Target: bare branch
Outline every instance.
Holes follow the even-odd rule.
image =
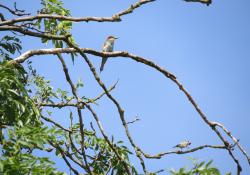
[[[208,6],[212,3],[212,0],[185,0],[183,1],[190,2],[197,2],[205,4]]]
[[[68,21],[77,22],[88,22],[92,21],[101,22],[117,22],[121,21],[121,17],[127,14],[131,13],[137,8],[144,4],[155,1],[156,0],[139,0],[138,2],[132,5],[127,9],[123,11],[113,15],[112,17],[72,17],[56,15],[46,14],[39,14],[35,16],[31,16],[19,18],[8,20],[5,21],[0,23],[0,26],[13,24],[15,23],[27,21],[33,21],[35,20],[47,18],[48,19],[55,19]]]
[[[86,103],[92,103],[97,101],[103,97],[106,93],[104,91],[103,93],[96,97],[87,101]],[[110,92],[114,89],[115,89],[116,85],[117,85],[119,80],[117,80],[115,84],[108,89],[109,93]]]
[[[45,117],[46,116],[41,115],[41,118],[45,119],[44,120],[53,124],[59,128],[67,132],[71,133],[73,131],[69,131],[71,130],[65,128],[59,124],[49,118]]]
[[[71,107],[77,107],[80,105],[76,103],[54,103],[56,104],[52,103],[42,103],[38,105],[40,106],[49,107],[56,108]]]
[[[153,62],[149,60],[136,55],[134,55],[124,51],[108,52],[100,52],[92,49],[86,48],[78,48],[82,51],[81,52],[90,54],[101,57],[123,57],[130,58],[138,62],[140,62],[144,64],[154,68],[165,75],[166,76],[171,79],[176,79],[176,77],[172,74],[162,68]],[[34,50],[28,51],[21,55],[14,60],[21,64],[23,62],[30,57],[36,55],[54,54],[61,53],[72,53],[76,52],[76,49],[72,48],[59,48],[55,49],[44,49]]]
[[[8,7],[1,4],[0,3],[0,7],[1,7],[7,10],[12,14],[17,16],[21,16],[30,15],[30,13],[24,13],[24,10],[20,10],[16,8],[16,2],[14,5],[15,10],[13,10]]]
[[[66,156],[62,153],[61,152],[62,157],[66,163],[67,165],[70,169],[71,170],[75,173],[73,174],[80,175],[80,174],[77,170],[72,167],[71,163],[67,160]]]
[[[81,175],[80,174],[76,169],[72,167],[70,163],[67,159],[65,155],[67,154],[67,157],[72,158],[70,159],[74,161],[72,162],[78,163],[77,164],[82,167],[80,163],[76,162],[74,160],[71,156],[71,155],[66,153],[58,144],[54,143],[51,141],[49,141],[50,145],[51,145],[55,148],[60,151],[60,153],[68,167],[77,175]]]
[[[155,155],[151,155],[143,153],[143,154],[146,158],[155,159],[159,159],[166,155],[171,154],[184,154],[193,152],[206,148],[222,149],[228,149],[224,146],[218,146],[208,145],[204,145],[202,146],[196,147],[188,150],[182,151],[184,150],[179,150],[169,151],[161,153]]]
[[[23,29],[22,27],[18,26],[0,26],[0,31],[13,31],[21,33],[25,35],[27,35],[40,38],[52,39],[59,40],[64,40],[68,37],[72,35],[69,34],[65,35],[55,35],[43,33],[30,31],[31,30]]]
[[[141,119],[136,116],[132,121],[127,122],[127,124],[132,124],[140,120]]]
[[[234,144],[238,145],[237,146],[247,159],[250,166],[250,158],[247,154],[247,153],[239,143],[239,140],[235,138],[227,128],[221,124],[217,122],[212,122],[213,124],[221,128],[234,142]]]

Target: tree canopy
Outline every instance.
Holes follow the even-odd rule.
[[[215,149],[225,150],[237,168],[237,174],[242,173],[242,167],[237,156],[234,151],[238,149],[250,166],[250,159],[244,147],[228,128],[221,123],[211,120],[200,107],[192,95],[178,79],[176,75],[149,59],[124,51],[104,52],[89,48],[83,48],[77,41],[77,36],[72,35],[71,30],[75,23],[79,22],[83,23],[94,22],[106,23],[111,22],[121,22],[124,17],[145,6],[149,6],[157,0],[139,0],[125,9],[109,17],[74,17],[69,9],[65,9],[63,1],[57,0],[41,0],[41,7],[36,14],[31,14],[27,10],[19,9],[15,2],[12,8],[0,3],[0,8],[5,10],[5,13],[0,12],[0,31],[4,34],[0,41],[0,51],[1,55],[0,66],[0,147],[0,173],[7,175],[18,174],[67,174],[59,169],[51,158],[56,156],[63,160],[70,173],[75,174],[103,175],[112,174],[124,175],[141,174],[153,175],[163,173],[169,173],[175,175],[220,175],[219,167],[213,165],[212,160],[207,162],[194,160],[190,168],[183,167],[178,170],[164,168],[154,171],[145,163],[145,159],[161,159],[170,154],[175,155],[192,153],[200,150]],[[174,83],[192,106],[199,116],[201,120],[222,143],[218,145],[207,144],[189,148],[187,144],[168,151],[151,154],[143,150],[134,137],[129,126],[141,119],[137,117],[130,121],[126,118],[124,105],[115,97],[113,92],[119,81],[110,86],[106,85],[92,60],[92,57],[107,57],[111,59],[118,57],[126,58],[137,62],[159,73],[166,79]],[[37,72],[32,63],[32,58],[41,55],[54,55],[58,60],[61,66],[62,74],[59,78],[66,82],[69,88],[61,87],[55,89],[51,84],[53,83]],[[103,126],[103,117],[95,109],[101,98],[107,98],[116,110],[121,125],[116,127],[122,128],[128,141],[116,139],[115,133],[109,134]],[[76,83],[70,71],[79,58],[83,61],[91,75],[102,92],[94,97],[90,95],[81,93],[81,89],[85,87],[85,82],[79,78]],[[36,49],[23,51],[22,37],[39,38],[46,48]],[[184,0],[188,2],[193,2],[208,6],[212,4],[212,0]],[[54,120],[54,115],[64,115],[68,122],[66,126],[58,120]],[[65,55],[70,55],[71,61],[70,66],[65,59]],[[90,122],[84,117],[86,112],[92,117]],[[135,162],[141,165],[136,167]],[[136,157],[136,161],[132,161]]]

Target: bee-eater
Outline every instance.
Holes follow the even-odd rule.
[[[117,38],[113,36],[109,36],[106,40],[103,46],[102,51],[105,52],[112,52],[114,47],[114,41],[119,38]],[[105,64],[108,58],[107,57],[103,57],[102,60],[100,68],[100,72],[102,72]]]
[[[180,143],[173,147],[174,149],[176,147],[182,149],[187,147],[192,144],[191,143],[190,141],[184,141]]]

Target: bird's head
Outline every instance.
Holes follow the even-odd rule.
[[[119,38],[115,37],[116,36],[110,36],[106,39],[110,40],[114,40],[113,41]]]

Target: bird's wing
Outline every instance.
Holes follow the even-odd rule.
[[[113,42],[109,41],[106,41],[103,46],[103,49],[101,49],[105,52],[112,52],[113,50]]]

